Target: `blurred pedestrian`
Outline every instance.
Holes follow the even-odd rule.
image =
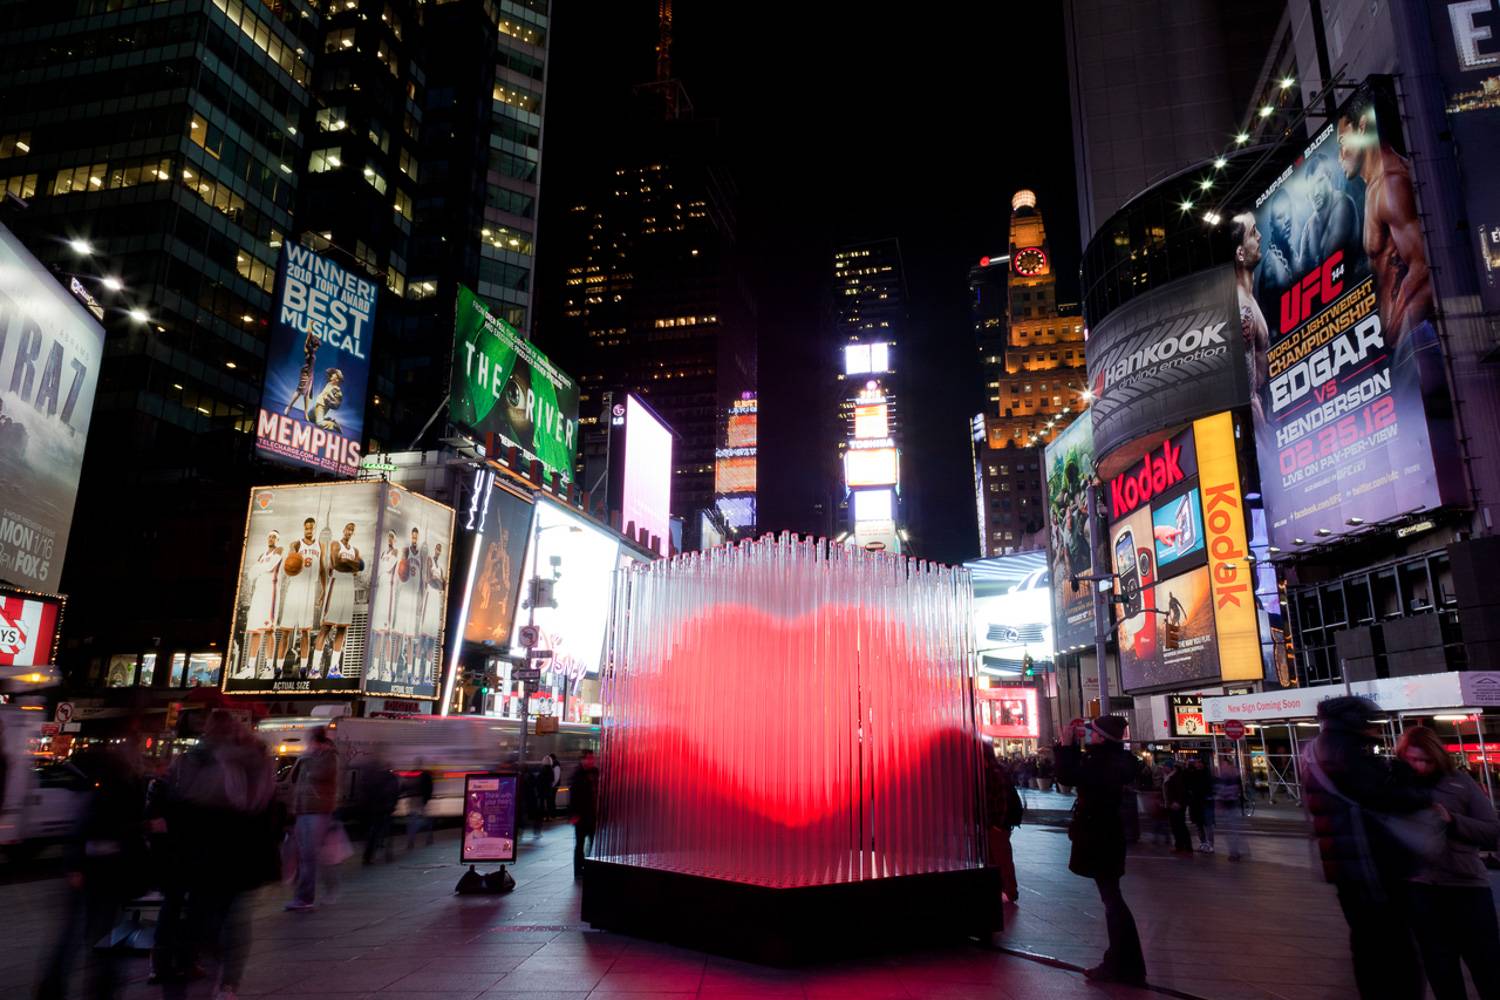
[[[276,878],[279,870],[278,829],[270,811],[274,790],[274,768],[263,744],[226,710],[216,710],[209,714],[200,742],[176,761],[167,779],[163,818],[177,848],[176,861],[186,893],[182,924],[175,942],[175,969],[187,971],[164,979],[163,996],[168,1000],[183,1000],[198,957],[210,951],[219,963],[218,1000],[234,1000],[245,971],[251,945],[251,924],[243,900],[244,893]]]
[[[1106,715],[1071,730],[1068,744],[1055,746],[1058,782],[1077,789],[1077,800],[1068,833],[1072,843],[1069,867],[1075,874],[1094,880],[1105,909],[1109,946],[1101,962],[1084,973],[1090,979],[1145,986],[1146,970],[1139,935],[1131,912],[1121,892],[1120,881],[1125,871],[1126,841],[1121,816],[1121,800],[1134,783],[1137,763],[1124,747],[1127,725],[1122,716]],[[1087,737],[1087,746],[1079,745]]]
[[[81,962],[89,975],[86,995],[94,1000],[110,1000],[119,985],[121,950],[112,947],[99,950],[94,946],[116,926],[123,905],[146,890],[145,792],[141,777],[129,756],[115,747],[89,747],[71,757],[71,761],[94,785],[87,793],[78,826],[66,846],[66,904],[61,925],[36,992],[37,1000],[60,1000],[69,995],[68,980],[72,967]]]
[[[554,753],[549,753],[545,759],[547,768],[550,772],[550,781],[547,792],[546,804],[546,814],[548,819],[555,819],[558,815],[556,799],[559,788],[561,784],[563,768],[559,759]]]
[[[293,796],[298,870],[293,900],[284,907],[292,911],[308,911],[314,909],[322,850],[332,831],[333,815],[338,799],[338,753],[324,726],[312,730],[310,750],[298,761]],[[334,876],[331,867],[326,874],[332,889]]]
[[[1198,852],[1214,854],[1215,826],[1216,822],[1213,778],[1201,757],[1193,753],[1187,760],[1187,796],[1188,814],[1199,835]]]
[[[1244,819],[1243,802],[1244,798],[1243,785],[1238,765],[1234,757],[1226,756],[1220,759],[1212,774],[1214,791],[1215,825],[1211,830],[1223,830],[1228,844],[1228,859],[1233,862],[1241,860],[1245,854],[1243,837]]]
[[[569,812],[575,832],[575,845],[573,866],[575,879],[582,879],[585,856],[592,849],[597,819],[598,770],[593,751],[585,748],[579,763],[570,780]]]
[[[1050,791],[1053,785],[1054,773],[1054,762],[1051,756],[1046,754],[1040,754],[1037,759],[1035,767],[1036,779],[1036,788],[1040,791]]]
[[[1011,841],[1012,830],[1020,824],[1024,806],[1014,784],[1003,763],[996,760],[989,746],[985,744],[985,780],[987,839],[990,866],[999,869],[1002,898],[1014,904],[1018,903],[1018,885]]]
[[[389,838],[394,812],[400,798],[400,780],[392,769],[382,746],[377,745],[356,770],[356,790],[359,816],[366,829],[366,840],[361,863],[367,866],[373,863],[374,856],[384,848],[385,861],[393,861],[393,853]]]
[[[434,781],[430,772],[425,766],[423,759],[418,758],[415,763],[417,773],[408,786],[407,795],[406,830],[407,835],[406,848],[410,852],[414,847],[416,835],[420,829],[426,831],[426,844],[431,845],[434,841],[433,828],[433,819],[428,813],[429,806],[434,794]]]
[[[1162,787],[1162,799],[1167,815],[1176,854],[1192,854],[1191,834],[1188,826],[1187,817],[1189,798],[1189,781],[1186,768],[1177,767],[1175,759],[1167,758],[1163,762],[1165,776]]]
[[[1463,1000],[1466,996],[1462,967],[1466,965],[1480,1000],[1500,1000],[1500,933],[1488,872],[1479,855],[1480,850],[1494,850],[1500,842],[1500,823],[1490,799],[1469,775],[1457,770],[1437,735],[1429,728],[1417,726],[1403,732],[1396,753],[1415,773],[1418,785],[1431,790],[1434,811],[1445,826],[1443,850],[1411,876],[1408,886],[1412,921],[1426,974],[1436,1000]]]
[[[1373,720],[1381,710],[1369,699],[1346,696],[1326,700],[1317,707],[1320,735],[1303,750],[1300,762],[1304,805],[1310,814],[1326,880],[1334,885],[1349,928],[1352,959],[1360,996],[1368,1000],[1416,1000],[1424,995],[1423,975],[1413,939],[1412,914],[1404,903],[1407,894],[1405,880],[1419,869],[1420,823],[1413,814],[1424,813],[1437,819],[1430,809],[1431,791],[1417,787],[1409,767],[1395,768],[1372,751],[1379,732]],[[1410,817],[1401,828],[1391,822],[1392,817]]]

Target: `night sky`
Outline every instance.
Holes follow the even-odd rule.
[[[763,530],[809,530],[813,487],[825,459],[809,442],[809,426],[828,414],[807,412],[834,362],[825,330],[833,244],[892,235],[901,241],[910,295],[911,328],[898,356],[909,378],[903,480],[919,555],[948,563],[974,557],[978,549],[967,424],[979,404],[977,363],[968,311],[967,271],[980,256],[1006,252],[1010,195],[1020,187],[1032,187],[1046,216],[1055,265],[1063,274],[1059,298],[1075,298],[1078,243],[1066,65],[1060,4],[1008,4],[961,8],[964,16],[887,17],[868,6],[840,5],[848,16],[816,6],[769,8],[686,1],[675,4],[673,64],[700,116],[719,118],[741,194],[741,244],[751,263],[760,316],[760,511]],[[539,261],[542,278],[536,339],[545,346],[550,307],[547,227],[608,155],[604,124],[617,114],[632,85],[654,74],[655,3],[555,4],[543,155]]]

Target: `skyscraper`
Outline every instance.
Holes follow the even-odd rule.
[[[836,349],[837,419],[836,449],[841,487],[835,520],[837,529],[860,545],[880,545],[892,551],[902,551],[905,540],[900,464],[903,395],[900,383],[900,345],[907,320],[907,293],[899,243],[894,237],[844,245],[834,251],[832,262],[833,290],[832,321]]]
[[[1084,387],[1084,332],[1077,305],[1057,302],[1056,277],[1044,221],[1033,191],[1021,190],[1012,198],[1004,321],[999,338],[1002,370],[994,373],[993,406],[985,411],[982,432],[975,421],[975,477],[980,512],[983,556],[1041,547],[1044,521],[1042,449],[1077,410]],[[985,328],[989,343],[994,344],[992,328]]]

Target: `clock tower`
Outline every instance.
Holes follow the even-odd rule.
[[[1043,218],[1034,191],[1020,190],[1011,198],[1003,368],[991,389],[992,410],[985,415],[981,444],[978,422],[975,427],[976,485],[979,493],[984,555],[997,555],[1045,546],[1042,448],[1081,412],[1085,384],[1083,323],[1077,304],[1057,303],[1056,276]]]

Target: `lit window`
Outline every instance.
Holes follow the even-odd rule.
[[[340,146],[315,151],[311,154],[309,162],[309,173],[315,173],[327,172],[338,169],[342,166]]]

